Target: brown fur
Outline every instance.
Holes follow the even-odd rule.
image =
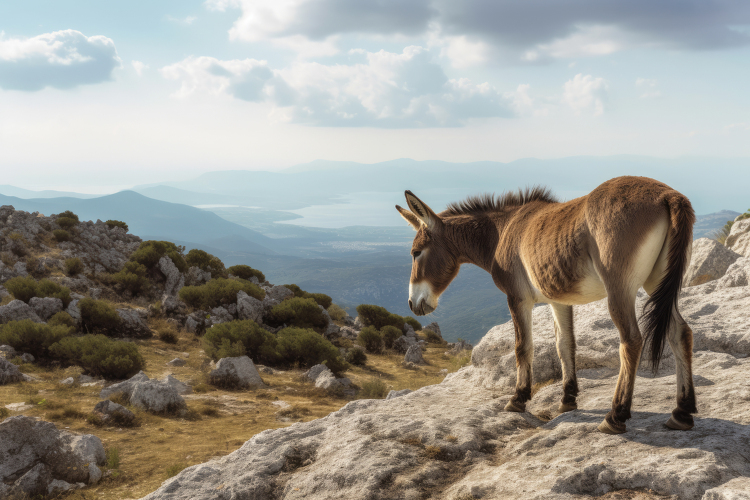
[[[612,408],[606,419],[611,429],[624,431],[632,400],[633,385],[644,342],[635,313],[635,292],[642,285],[652,296],[647,314],[646,338],[651,340],[651,358],[655,368],[659,362],[665,338],[680,355],[677,416],[685,423],[695,410],[691,368],[692,334],[677,310],[677,295],[686,266],[694,218],[688,199],[661,182],[642,177],[621,177],[607,181],[585,196],[563,203],[557,202],[547,189],[537,188],[496,197],[487,195],[452,204],[438,215],[408,190],[405,197],[412,212],[396,207],[417,232],[412,248],[413,262],[411,283],[419,297],[410,297],[410,304],[417,315],[429,312],[437,306],[437,298],[455,277],[461,264],[472,263],[488,271],[496,284],[506,295],[516,331],[517,385],[511,406],[518,411],[531,396],[533,347],[531,335],[531,310],[534,303],[547,302],[555,308],[558,349],[565,371],[563,403],[574,407],[578,390],[575,374],[575,349],[571,305],[587,303],[608,296],[610,313],[621,337],[621,368]]]

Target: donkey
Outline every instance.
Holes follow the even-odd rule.
[[[670,429],[687,430],[695,425],[691,413],[697,413],[692,374],[692,332],[678,311],[678,297],[691,250],[694,213],[688,198],[664,184],[650,178],[629,176],[610,179],[585,196],[566,202],[558,202],[547,189],[537,187],[496,197],[482,194],[451,205],[438,215],[410,191],[404,192],[409,210],[396,206],[400,214],[417,232],[410,252],[413,258],[409,289],[409,308],[419,316],[435,311],[440,297],[465,262],[477,265],[490,273],[496,286],[505,293],[515,329],[517,378],[515,393],[504,410],[522,413],[531,396],[533,348],[531,327],[533,306],[537,303],[550,303],[554,318],[557,350],[563,369],[563,394],[559,412],[577,409],[577,386],[572,305],[589,303],[607,297],[610,315],[620,334],[620,371],[610,411],[598,428],[602,433],[623,434],[629,419],[635,378],[644,343],[650,343],[650,360],[654,371],[658,368],[666,337],[675,356],[677,377],[677,405],[666,424]],[[639,328],[635,307],[636,293],[642,286],[650,296],[645,308],[645,340]]]

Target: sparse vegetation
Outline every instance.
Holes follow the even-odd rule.
[[[67,210],[67,211],[60,213],[57,217],[55,221],[62,229],[67,230],[79,224],[79,217],[71,211]]]
[[[32,277],[29,276],[25,277],[16,277],[9,280],[3,285],[15,298],[27,303],[34,297],[50,297],[62,299],[63,307],[67,307],[71,301],[70,289],[49,280],[43,279],[38,282]]]
[[[342,321],[347,315],[345,310],[336,304],[332,304],[328,307],[327,311],[332,320],[337,321]]]
[[[105,450],[106,461],[106,465],[108,469],[119,469],[121,460],[120,457],[120,448],[116,446],[108,446]]]
[[[360,317],[366,326],[372,325],[377,329],[381,329],[388,324],[402,330],[405,323],[410,324],[415,331],[422,329],[421,324],[415,319],[411,317],[403,317],[397,314],[391,313],[381,306],[366,304],[360,304],[356,309]]]
[[[170,478],[178,474],[183,470],[188,467],[187,464],[183,463],[178,463],[171,465],[166,468],[166,478]]]
[[[366,364],[367,360],[367,356],[362,348],[351,348],[347,353],[345,357],[345,361],[353,365],[358,366],[362,366]]]
[[[56,241],[60,243],[62,242],[66,242],[71,240],[71,236],[69,232],[63,229],[57,229],[53,231],[53,235]]]
[[[222,277],[223,278],[227,278],[227,271],[222,261],[213,255],[198,249],[191,249],[188,253],[185,258],[188,267],[197,267],[204,271],[211,273],[212,278]]]
[[[384,347],[388,349],[392,348],[395,341],[397,339],[403,335],[403,332],[399,329],[395,327],[390,325],[385,325],[380,331],[382,339],[383,339]]]
[[[68,313],[64,311],[60,311],[51,317],[46,323],[50,326],[63,326],[71,328],[75,328],[76,322]]]
[[[385,397],[388,393],[388,389],[386,385],[382,380],[378,379],[371,379],[361,384],[360,397],[363,399],[381,399]]]
[[[265,321],[270,325],[276,327],[284,325],[302,328],[312,328],[321,331],[327,327],[327,320],[315,300],[308,298],[293,297],[293,298],[285,300],[273,307]]]
[[[320,293],[310,293],[303,290],[296,284],[288,284],[283,286],[289,289],[294,293],[294,297],[299,298],[309,298],[314,300],[318,305],[323,306],[326,310],[331,306],[332,302],[332,298],[326,294]]]
[[[37,323],[27,319],[19,321],[12,321],[0,326],[0,345],[6,344],[11,346],[19,352],[29,353],[42,362],[51,360],[53,357],[50,351],[50,347],[61,340],[72,335],[73,329],[67,326],[53,325]]]
[[[175,245],[174,243],[166,241],[149,240],[141,243],[139,247],[130,257],[130,261],[136,262],[143,265],[150,270],[155,269],[160,259],[165,256],[169,257],[180,272],[186,272],[188,267],[183,256],[184,247]]]
[[[249,280],[253,277],[257,278],[260,283],[265,282],[265,277],[262,272],[247,265],[235,265],[227,268],[227,272],[232,275],[245,280]]]
[[[144,265],[134,261],[128,261],[119,272],[111,276],[112,281],[120,285],[123,289],[128,291],[134,295],[139,295],[149,288],[150,284],[147,275],[147,269]]]
[[[89,374],[93,376],[101,376],[108,379],[124,379],[133,376],[144,367],[144,361],[135,344],[111,339],[103,335],[85,335],[81,337],[67,337],[52,345],[49,350],[52,356],[66,363],[80,366]]]
[[[254,362],[264,364],[275,364],[279,362],[276,337],[251,320],[238,320],[217,325],[209,329],[203,338],[204,347],[207,355],[215,360],[225,357],[234,357],[247,354]]]
[[[279,356],[285,364],[292,366],[296,364],[309,368],[317,364],[324,363],[333,373],[338,374],[346,370],[349,366],[342,357],[338,349],[327,340],[313,330],[292,327],[281,330],[277,335]]]
[[[427,342],[437,344],[444,344],[445,342],[437,333],[432,330],[428,329],[424,330],[423,331],[424,336],[425,335]]]
[[[379,331],[373,326],[367,326],[360,331],[357,338],[357,343],[366,349],[368,353],[378,354],[382,353],[385,346],[384,344],[383,337]]]
[[[186,286],[181,289],[179,293],[180,298],[189,306],[198,309],[210,309],[237,301],[237,293],[241,290],[260,301],[265,297],[265,293],[260,287],[246,280],[239,280],[219,278],[213,279],[204,285],[196,286]]]
[[[64,261],[64,271],[66,275],[71,276],[75,276],[84,272],[84,265],[82,261],[76,257],[72,257],[74,258],[69,258]]]
[[[79,301],[77,305],[80,311],[81,317],[81,326],[82,330],[88,333],[101,333],[111,336],[115,336],[121,323],[120,318],[115,309],[106,302],[89,298],[84,298]]]
[[[128,226],[125,222],[117,220],[108,220],[104,223],[111,229],[118,227],[124,229],[126,233],[129,229]]]

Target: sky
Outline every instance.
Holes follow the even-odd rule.
[[[750,159],[750,2],[743,0],[408,0],[227,0],[99,1],[24,0],[0,2],[0,167],[4,183],[30,188],[72,188],[88,192],[191,176],[210,170],[279,168],[320,159],[373,163],[403,157],[459,162],[631,154],[670,158],[693,156]]]

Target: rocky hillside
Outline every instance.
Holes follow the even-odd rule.
[[[697,252],[692,268],[702,268],[702,284],[683,289],[680,301],[682,312],[695,333],[693,370],[699,410],[694,430],[683,432],[669,430],[664,425],[674,405],[675,375],[670,353],[655,377],[642,368],[635,385],[633,412],[626,434],[616,436],[599,433],[596,427],[609,409],[618,371],[618,334],[607,313],[606,300],[575,308],[579,386],[578,410],[556,414],[561,393],[560,366],[555,350],[552,315],[546,306],[534,310],[535,354],[534,371],[538,386],[525,414],[503,412],[515,382],[514,335],[510,322],[491,329],[472,353],[472,365],[448,376],[444,382],[384,400],[357,400],[324,418],[258,434],[230,455],[188,468],[144,499],[159,500],[235,498],[334,499],[368,498],[375,499],[483,499],[665,498],[716,500],[750,498],[750,269],[750,256],[737,257],[730,265],[704,266],[696,258],[710,259],[712,252]]]

